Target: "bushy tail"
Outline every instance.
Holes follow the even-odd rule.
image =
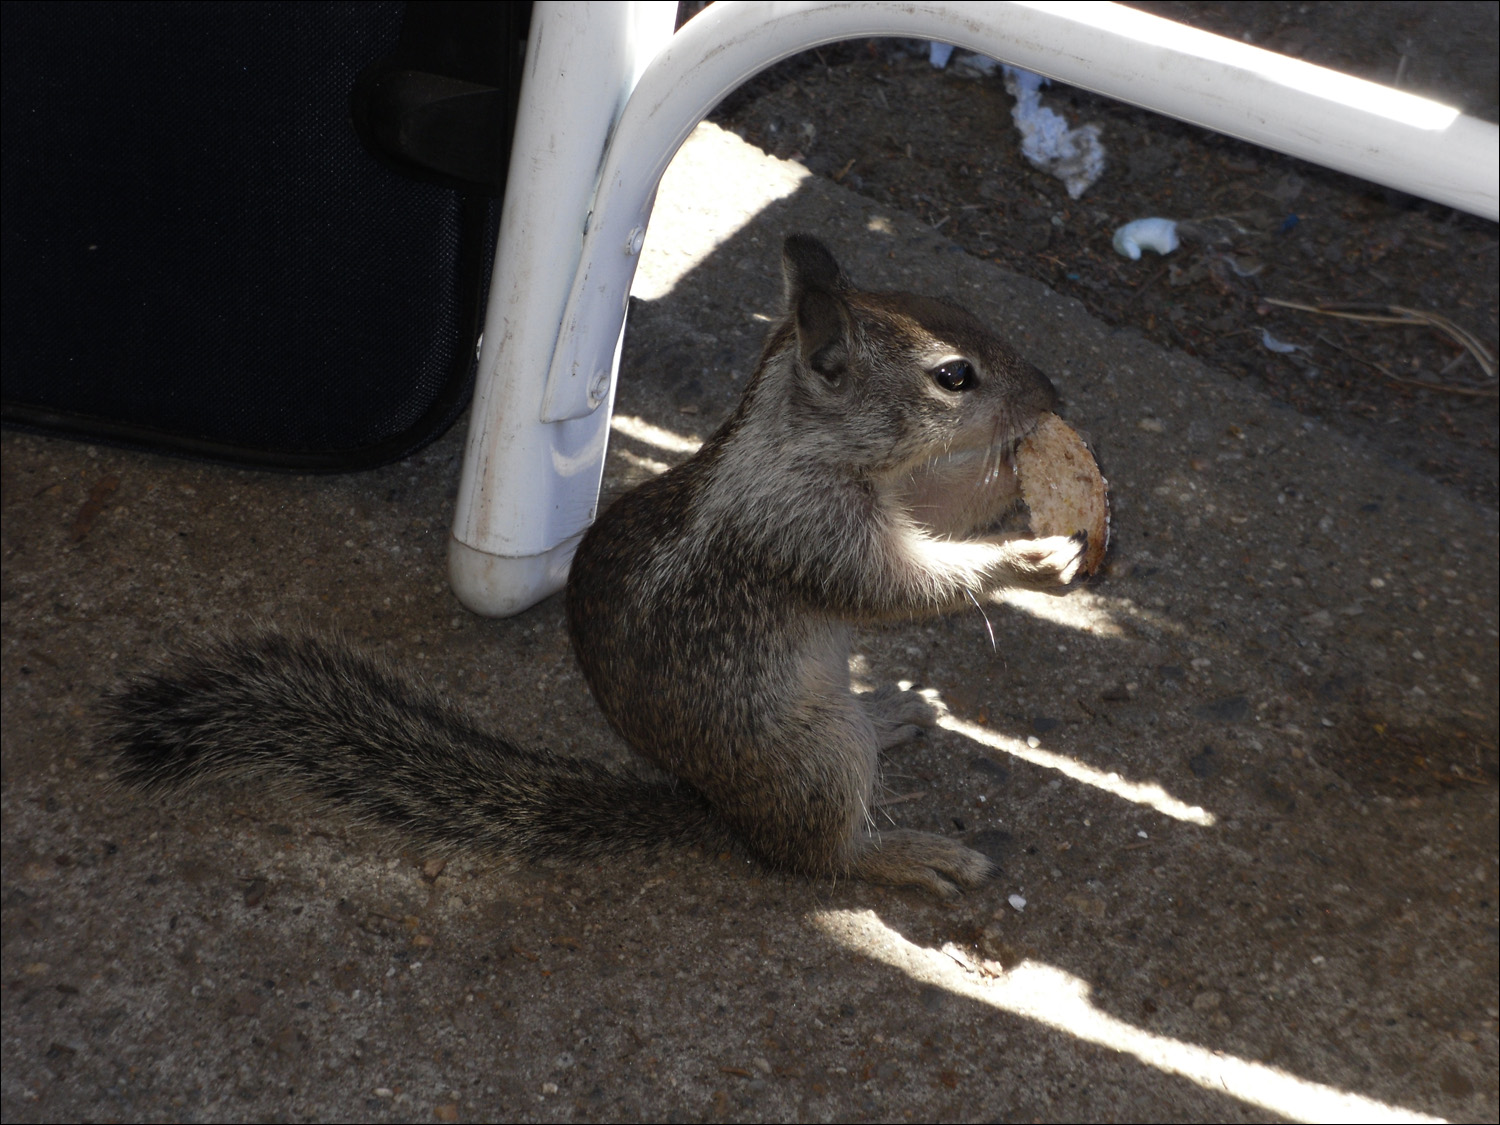
[[[584,761],[523,749],[479,729],[453,706],[366,657],[311,639],[270,634],[206,644],[139,678],[105,701],[105,742],[121,780],[154,791],[225,776],[253,777],[313,796],[354,815],[443,848],[529,859],[553,857],[583,859],[668,844],[700,844],[716,849],[730,846],[730,835],[700,795],[686,784],[646,779]]]

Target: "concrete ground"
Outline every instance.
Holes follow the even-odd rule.
[[[956,716],[944,729],[890,755],[883,812],[893,823],[963,836],[999,860],[995,885],[951,905],[912,892],[773,876],[737,858],[683,853],[576,867],[522,867],[412,851],[319,809],[225,784],[159,803],[116,789],[90,758],[91,718],[102,690],[179,641],[264,624],[339,632],[417,674],[522,742],[604,759],[622,757],[574,666],[556,597],[509,621],[479,620],[455,604],[443,575],[463,427],[403,464],[342,479],[258,474],[6,433],[3,447],[3,1114],[9,1120],[1411,1120],[1495,1120],[1497,1100],[1497,517],[1187,358],[1091,320],[1075,303],[963,254],[930,230],[704,125],[664,183],[637,288],[606,488],[613,492],[682,458],[734,403],[778,302],[778,242],[791,229],[821,234],[862,284],[949,294],[993,323],[1059,385],[1071,421],[1091,435],[1113,487],[1115,550],[1105,574],[1065,598],[1012,598],[981,613],[861,634],[853,670],[864,683],[909,679],[940,691]]]

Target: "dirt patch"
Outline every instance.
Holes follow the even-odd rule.
[[[1367,713],[1320,747],[1318,753],[1327,766],[1362,792],[1405,798],[1445,790],[1496,785],[1500,773],[1493,739],[1450,720],[1435,721],[1423,727],[1397,727],[1377,715]]]
[[[1067,87],[1048,87],[1042,101],[1075,125],[1098,122],[1109,157],[1104,175],[1078,199],[1022,158],[1002,76],[981,73],[958,56],[943,70],[934,69],[921,42],[875,40],[834,45],[789,60],[759,77],[720,106],[713,118],[774,155],[792,159],[885,205],[921,216],[962,250],[1037,279],[1083,302],[1097,318],[1187,352],[1350,434],[1490,507],[1498,502],[1496,380],[1454,334],[1432,325],[1383,323],[1313,314],[1277,302],[1388,316],[1391,306],[1443,317],[1494,355],[1497,332],[1497,236],[1492,223]],[[1397,82],[1495,120],[1495,5],[1140,4],[1161,14],[1379,81]],[[1113,233],[1122,223],[1151,215],[1179,220],[1183,245],[1169,256],[1129,261],[1112,248]]]

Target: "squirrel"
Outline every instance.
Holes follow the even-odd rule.
[[[944,613],[999,587],[1061,588],[1078,574],[1087,537],[997,533],[998,518],[1020,504],[1011,452],[1058,400],[1051,382],[960,307],[939,299],[856,289],[824,245],[811,236],[790,235],[783,245],[786,315],[772,330],[738,407],[691,459],[618,498],[581,538],[566,586],[570,641],[608,723],[655,770],[630,772],[513,746],[410,679],[339,644],[277,633],[205,642],[123,687],[105,701],[105,745],[121,780],[147,790],[169,789],[217,776],[244,775],[300,791],[434,846],[526,859],[582,859],[671,844],[745,849],[776,870],[921,887],[945,898],[983,885],[993,871],[988,858],[938,834],[876,828],[871,814],[881,752],[937,722],[940,707],[916,690],[851,691],[848,661],[854,625]]]

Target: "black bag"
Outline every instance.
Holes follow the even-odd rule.
[[[7,3],[0,7],[3,138],[3,417],[7,425],[248,465],[318,471],[361,469],[399,458],[443,433],[468,404],[509,144],[529,5],[414,3],[403,27],[404,6],[396,3]]]

